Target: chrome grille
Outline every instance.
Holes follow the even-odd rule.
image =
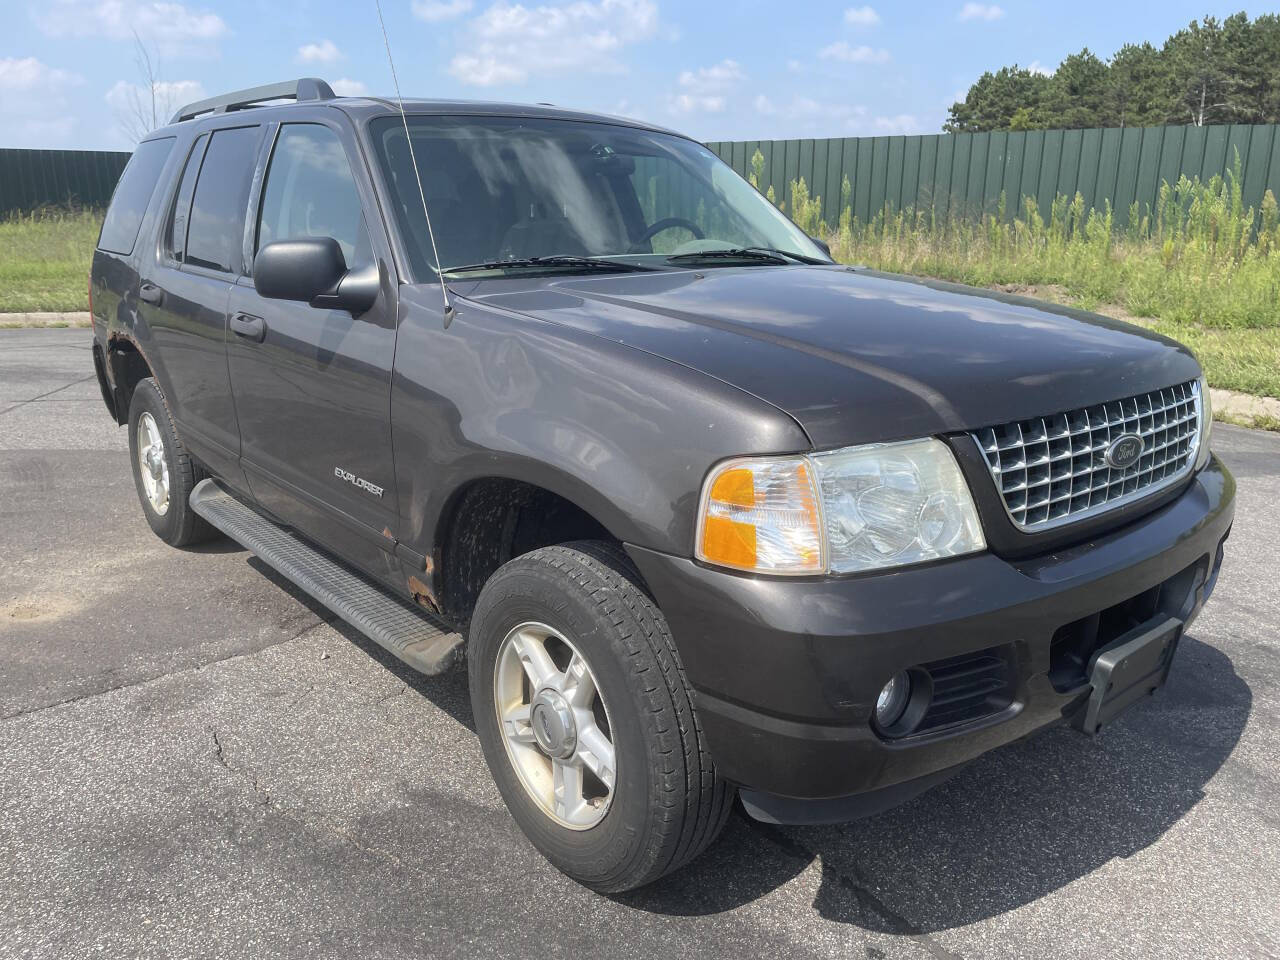
[[[1010,518],[1022,530],[1040,530],[1092,516],[1169,485],[1190,471],[1198,445],[1201,409],[1199,381],[1189,381],[1165,389],[1043,417],[1021,420],[978,430],[972,434],[982,451]],[[1112,468],[1106,461],[1106,453],[1115,439],[1131,433],[1143,438],[1143,451],[1137,462],[1125,469]]]

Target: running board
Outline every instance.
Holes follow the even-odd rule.
[[[188,501],[196,513],[375,642],[418,671],[428,675],[440,675],[457,661],[464,638],[422,610],[402,601],[314,547],[298,535],[268,519],[237,499],[211,478],[201,481],[192,491]]]

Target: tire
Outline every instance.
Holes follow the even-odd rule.
[[[188,501],[191,490],[206,475],[190,457],[176,431],[163,394],[154,378],[147,378],[140,381],[133,391],[128,418],[130,455],[135,486],[146,518],[153,532],[171,546],[179,547],[198,543],[218,536],[218,532],[192,510]],[[148,437],[158,437],[162,445],[163,474],[167,496],[162,506],[157,507],[142,464],[140,427],[145,421]]]
[[[638,573],[620,547],[594,540],[542,548],[510,561],[493,574],[480,594],[469,632],[469,681],[476,727],[490,771],[512,815],[533,844],[562,872],[591,889],[611,894],[643,886],[690,862],[715,840],[725,825],[736,791],[718,776],[705,747],[686,678],[664,616],[640,585]],[[545,625],[554,633],[546,648],[565,643],[584,658],[605,714],[601,727],[612,741],[616,775],[608,800],[593,799],[585,820],[607,803],[597,823],[573,828],[560,821],[528,787],[515,755],[538,758],[523,746],[509,742],[498,714],[499,681],[505,679],[499,655],[521,624]],[[533,683],[517,671],[531,700]],[[557,660],[565,678],[573,671]]]

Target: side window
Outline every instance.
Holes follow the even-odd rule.
[[[268,169],[262,195],[256,250],[271,242],[293,239],[331,237],[339,242],[349,267],[360,267],[373,261],[358,189],[339,137],[330,128],[317,124],[286,124],[281,127]]]
[[[168,137],[142,142],[137,148],[127,164],[117,185],[100,233],[98,245],[100,249],[124,255],[132,254],[141,223],[166,161],[175,143],[175,138]]]
[[[199,171],[208,137],[207,133],[199,136],[194,143],[189,155],[169,219],[165,237],[165,248],[177,261],[184,260],[188,222],[196,179]]]
[[[192,200],[184,257],[186,263],[226,272],[239,273],[243,268],[243,234],[247,200],[258,148],[260,130],[257,126],[217,130],[212,133],[201,165]]]

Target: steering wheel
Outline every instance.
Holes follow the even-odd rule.
[[[679,227],[687,230],[693,234],[696,239],[705,239],[705,235],[697,225],[687,219],[679,217],[669,217],[660,220],[647,227],[644,232],[629,249],[629,253],[642,253],[646,252],[643,248],[657,234],[666,230]]]

